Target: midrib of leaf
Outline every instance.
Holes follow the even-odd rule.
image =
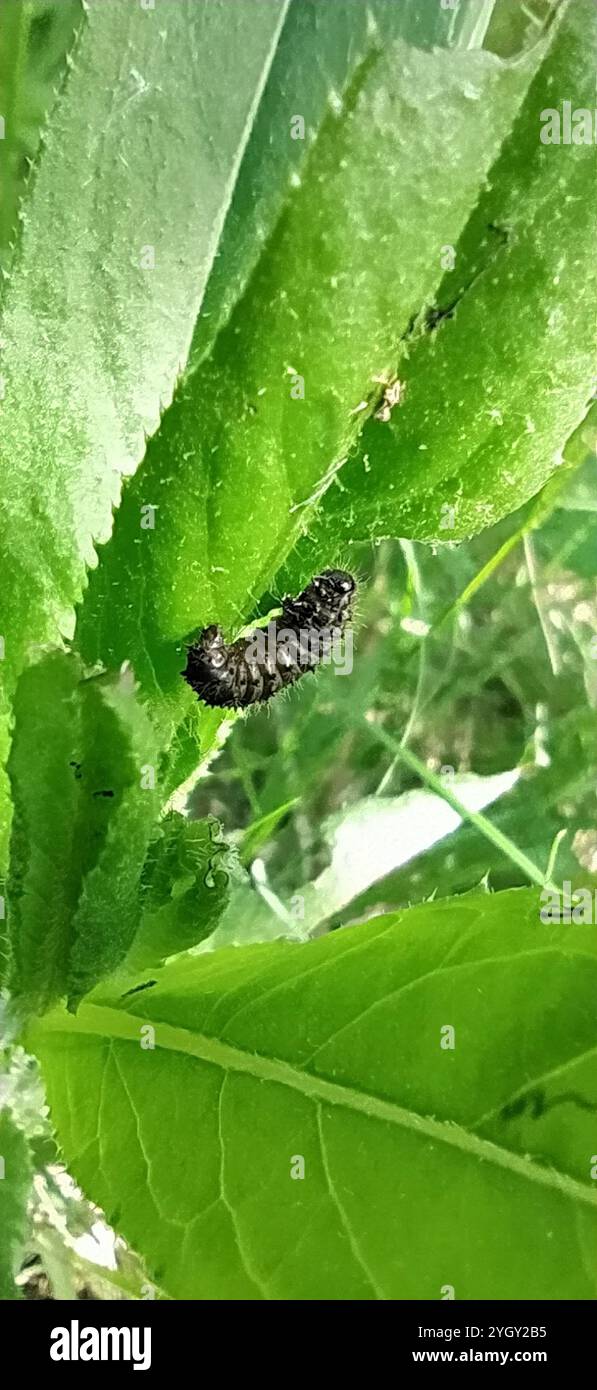
[[[597,1208],[597,1193],[577,1180],[553,1168],[544,1168],[513,1152],[486,1140],[454,1123],[420,1115],[383,1098],[304,1072],[284,1061],[245,1051],[214,1038],[155,1020],[159,1035],[159,1048],[191,1057],[230,1072],[244,1073],[254,1079],[283,1085],[313,1101],[351,1110],[383,1123],[392,1124],[438,1143],[446,1144],[463,1152],[471,1158],[509,1171],[526,1180],[559,1192],[571,1200]],[[140,1018],[108,1007],[88,1004],[81,1007],[76,1017],[67,1017],[63,1014],[48,1014],[39,1026],[32,1030],[27,1040],[35,1048],[35,1040],[51,1034],[75,1035],[130,1042],[138,1049]]]

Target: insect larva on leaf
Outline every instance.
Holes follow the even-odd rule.
[[[298,597],[284,599],[281,614],[266,630],[256,629],[230,644],[226,644],[219,625],[211,625],[203,629],[197,642],[188,647],[187,666],[182,674],[201,700],[210,706],[226,708],[242,708],[267,701],[279,691],[295,683],[308,671],[312,671],[331,655],[334,644],[338,642],[350,616],[357,583],[350,574],[341,570],[328,570],[313,579]]]

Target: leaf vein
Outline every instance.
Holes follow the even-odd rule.
[[[339,1214],[342,1225],[346,1233],[355,1260],[365,1275],[368,1282],[374,1293],[377,1300],[386,1301],[386,1296],[375,1280],[361,1253],[356,1235],[343,1205],[340,1200],[330,1169],[322,1124],[322,1104],[318,1102],[316,1108],[318,1133],[323,1169],[330,1197]]]

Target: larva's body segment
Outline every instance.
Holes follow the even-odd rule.
[[[296,599],[284,599],[281,616],[268,629],[272,642],[263,629],[257,629],[231,644],[226,644],[219,625],[211,625],[203,629],[197,642],[188,648],[187,665],[183,675],[201,700],[210,706],[226,708],[244,708],[267,701],[280,690],[294,684],[308,671],[313,671],[331,652],[334,644],[341,636],[350,614],[356,586],[355,580],[346,571],[330,570],[316,577]]]

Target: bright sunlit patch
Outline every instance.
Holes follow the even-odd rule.
[[[305,915],[303,926],[305,933],[323,917],[328,918],[388,874],[421,855],[459,827],[462,818],[442,797],[423,787],[396,797],[368,797],[355,804],[350,812],[331,817],[324,827],[324,834],[332,860],[315,881],[305,888]],[[480,811],[506,794],[515,786],[521,774],[519,767],[484,778],[473,774],[456,775],[449,780],[449,788],[469,811]]]
[[[422,620],[407,617],[402,619],[400,625],[403,630],[410,635],[421,637],[426,637],[430,630],[430,625]]]

